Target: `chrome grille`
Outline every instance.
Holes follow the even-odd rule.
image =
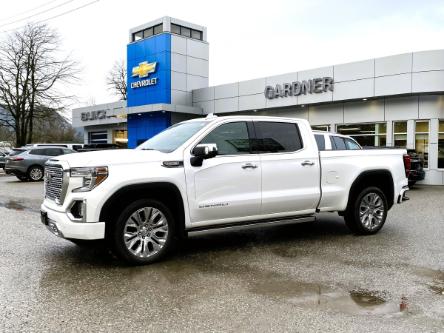
[[[63,168],[59,165],[47,165],[45,168],[45,197],[54,201],[58,204],[62,203],[63,175]]]

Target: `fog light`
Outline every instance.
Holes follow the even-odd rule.
[[[51,221],[49,221],[47,227],[51,233],[52,232],[55,235],[59,237],[64,237],[63,233],[60,231],[55,223]]]
[[[68,212],[68,214],[71,220],[76,221],[83,221],[86,217],[86,200],[77,200],[72,203]]]

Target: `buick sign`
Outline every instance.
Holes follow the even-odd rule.
[[[105,119],[106,117],[106,111],[93,111],[89,112],[82,112],[81,115],[81,120],[84,121],[96,120],[101,119]]]
[[[280,97],[296,96],[317,93],[322,93],[334,90],[334,81],[332,77],[324,77],[322,78],[316,78],[308,80],[299,81],[295,81],[291,83],[276,84],[276,87],[270,86],[266,86],[265,89],[264,94],[267,99],[272,99]]]

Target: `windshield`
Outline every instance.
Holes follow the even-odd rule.
[[[209,123],[206,121],[194,121],[190,122],[180,123],[168,128],[145,142],[135,149],[150,150],[155,150],[168,153],[175,150],[193,136],[197,132]]]

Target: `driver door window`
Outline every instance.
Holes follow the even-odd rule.
[[[218,155],[227,155],[250,154],[250,143],[247,125],[246,122],[234,122],[226,124],[220,126],[215,129],[203,139],[200,143],[203,144],[216,144],[218,149]]]

